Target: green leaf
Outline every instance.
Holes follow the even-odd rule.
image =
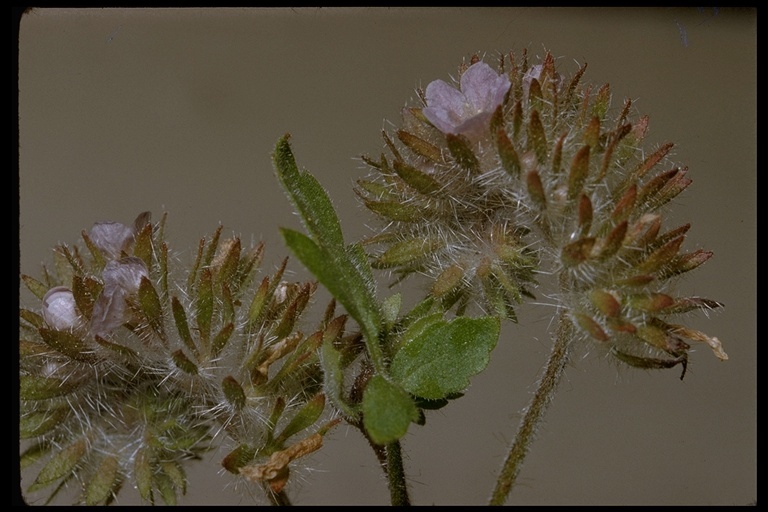
[[[281,229],[286,244],[300,260],[346,309],[359,324],[368,344],[369,352],[377,367],[382,366],[381,349],[378,343],[381,312],[375,297],[375,290],[370,265],[361,246],[357,244],[345,246],[340,223],[329,197],[317,180],[309,173],[298,169],[286,135],[279,140],[272,157],[277,175],[299,213],[310,236],[285,228]]]
[[[160,253],[158,265],[159,266],[161,295],[165,300],[169,296],[168,279],[168,247],[167,243],[163,242],[160,249]]]
[[[99,345],[108,349],[116,353],[126,357],[134,360],[138,360],[139,356],[137,352],[130,348],[120,344],[108,341],[98,335],[94,335],[94,339]]]
[[[234,377],[229,375],[222,380],[222,389],[227,400],[239,412],[244,406],[246,402],[246,396],[244,390]]]
[[[162,498],[166,505],[173,506],[177,505],[177,500],[174,483],[170,477],[163,473],[156,473],[153,478],[155,486],[159,491]]]
[[[241,254],[241,242],[239,238],[234,238],[229,244],[227,253],[220,265],[216,274],[216,281],[219,286],[221,286],[226,283],[230,283],[237,270]],[[223,247],[227,247],[225,244]]]
[[[374,265],[376,268],[383,269],[400,266],[407,266],[425,259],[446,245],[445,241],[436,236],[429,237],[423,237],[409,238],[392,244],[386,251],[377,258]]]
[[[142,499],[149,501],[152,501],[152,473],[153,473],[150,461],[150,456],[148,448],[140,448],[136,454],[133,470],[136,486]]]
[[[204,345],[208,345],[210,341],[211,326],[214,307],[214,301],[211,270],[207,267],[202,270],[198,286],[196,320],[198,329]]]
[[[368,340],[378,340],[378,334],[380,322],[380,315],[379,306],[371,293],[368,286],[348,255],[345,250],[344,256],[337,258],[330,254],[307,236],[293,230],[282,228],[281,232],[287,245],[300,260],[346,309],[349,313],[360,325],[365,335]]]
[[[359,413],[349,404],[344,400],[344,374],[341,362],[342,356],[340,352],[333,347],[333,339],[328,339],[323,342],[321,353],[321,359],[323,370],[323,378],[324,380],[323,389],[333,405],[340,410],[347,419],[356,419]]]
[[[92,315],[93,306],[103,287],[101,283],[92,278],[78,275],[73,276],[72,289],[73,294],[78,310],[81,311],[86,318],[90,319]]]
[[[279,140],[273,154],[273,161],[279,179],[299,213],[307,230],[317,242],[327,247],[343,248],[344,244],[341,227],[331,202],[324,189],[310,173],[298,170],[289,142],[289,136],[287,135]]]
[[[20,463],[20,469],[24,469],[32,465],[51,450],[52,446],[49,441],[41,441],[30,446],[20,454],[19,465]]]
[[[165,334],[163,328],[163,309],[158,295],[151,281],[146,277],[142,277],[139,288],[138,295],[141,309],[153,330],[161,339],[165,340]]]
[[[406,391],[423,398],[434,400],[445,398],[449,395],[463,390],[469,385],[469,378],[483,370],[488,364],[491,350],[495,347],[499,336],[500,324],[498,318],[494,317],[469,318],[465,317],[457,318],[451,321],[437,320],[434,315],[423,319],[406,332],[416,331],[414,337],[406,342],[394,357],[390,369],[392,377],[401,384]],[[425,327],[421,322],[431,322]]]
[[[171,356],[175,365],[180,369],[186,373],[190,375],[198,375],[198,367],[190,358],[186,356],[180,348],[171,354]]]
[[[19,379],[19,395],[21,400],[42,400],[64,395],[68,394],[76,388],[80,383],[75,379],[68,379],[62,380],[54,378],[28,375],[22,375]]]
[[[55,481],[69,474],[85,454],[87,447],[86,440],[82,438],[55,454],[41,470],[30,488],[30,491],[35,491],[43,488]]]
[[[251,302],[249,309],[247,328],[248,331],[255,328],[262,318],[269,302],[270,294],[270,281],[269,277],[264,277]]]
[[[21,318],[27,321],[33,326],[38,329],[44,327],[45,322],[42,316],[35,312],[26,309],[20,308],[19,313]]]
[[[393,352],[397,352],[403,346],[409,343],[420,336],[424,330],[438,322],[442,321],[443,315],[442,311],[431,313],[426,312],[422,317],[414,317],[410,315],[403,319],[402,327],[406,330],[398,337],[393,345]]]
[[[116,456],[108,456],[103,459],[99,466],[98,470],[88,484],[85,495],[86,505],[90,506],[102,504],[108,502],[112,496],[115,489],[118,485],[118,470],[119,464]]]
[[[54,329],[40,328],[39,332],[44,342],[53,349],[75,360],[89,362],[94,360],[93,348],[89,344],[79,337],[67,331],[61,331]]]
[[[419,411],[411,398],[406,391],[396,385],[389,382],[382,376],[376,375],[371,379],[366,387],[363,397],[363,414],[364,426],[372,441],[378,444],[386,444],[398,440],[406,433],[410,423],[419,420]]]
[[[219,246],[220,237],[223,227],[222,225],[219,225],[212,237],[211,241],[206,250],[202,260],[203,268],[210,268],[211,264]]]
[[[42,300],[49,288],[44,284],[28,275],[22,274],[21,278],[23,282],[26,286],[37,298]]]
[[[393,165],[395,171],[405,183],[418,192],[429,196],[440,190],[441,184],[436,179],[412,166],[406,164],[400,161],[396,160]]]
[[[186,474],[181,464],[175,461],[168,461],[160,463],[163,471],[170,479],[175,487],[176,487],[180,490],[182,494],[186,494],[187,482]]]
[[[434,400],[430,400],[423,398],[419,397],[415,397],[415,402],[417,406],[421,409],[428,410],[437,410],[442,408],[449,404],[451,400],[455,400],[465,395],[462,393],[449,394],[446,398]]]
[[[416,154],[426,158],[436,163],[441,163],[443,159],[439,148],[419,137],[404,130],[398,130],[397,135],[398,139]]]
[[[49,410],[33,412],[29,414],[22,415],[19,421],[19,439],[26,439],[42,435],[59,425],[66,416],[70,409],[65,406],[54,408]]]
[[[518,155],[505,130],[502,128],[497,131],[496,141],[498,154],[503,168],[511,177],[519,177],[521,167]]]
[[[572,161],[568,181],[568,199],[574,199],[580,195],[587,178],[589,171],[590,146],[584,145],[577,153]]]
[[[472,150],[472,146],[469,140],[464,135],[455,135],[448,133],[450,134],[446,134],[446,142],[449,150],[458,165],[464,169],[474,173],[478,172],[479,168],[479,162],[476,156]]]
[[[278,443],[282,443],[292,436],[314,424],[323,412],[325,405],[325,394],[319,393],[305,404],[290,421],[288,425],[283,430],[276,439]]]
[[[211,354],[213,358],[217,358],[221,351],[226,345],[230,338],[234,330],[234,323],[229,323],[223,327],[216,335],[213,340],[211,344]]]
[[[221,463],[224,468],[231,473],[235,474],[239,474],[239,469],[249,463],[253,458],[256,452],[253,448],[246,444],[241,444],[226,456],[224,458]]]
[[[528,135],[527,142],[529,151],[534,151],[537,159],[538,163],[542,165],[546,163],[547,159],[547,152],[548,144],[546,138],[546,132],[541,120],[540,116],[537,110],[532,110],[530,117],[530,121],[528,125]]]
[[[197,356],[198,352],[197,348],[192,338],[187,319],[186,313],[183,306],[177,297],[173,295],[171,304],[172,306],[172,311],[178,332],[180,337],[187,347]]]
[[[148,268],[152,268],[154,251],[152,240],[152,234],[153,228],[151,223],[147,223],[137,234],[134,242],[133,255],[142,259]]]

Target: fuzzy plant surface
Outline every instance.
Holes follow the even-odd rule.
[[[690,224],[668,226],[666,207],[691,184],[687,169],[667,161],[673,144],[646,147],[649,118],[637,115],[630,99],[615,107],[608,84],[596,87],[585,82],[586,64],[571,76],[561,75],[551,54],[532,64],[525,53],[500,55],[492,64],[474,56],[460,66],[454,83],[436,80],[418,92],[419,104],[403,108],[401,126],[383,134],[385,152],[363,158],[369,172],[353,190],[379,223],[371,237],[349,242],[323,185],[296,163],[288,134],[278,141],[272,157],[276,175],[303,222],[304,232],[281,227],[286,246],[317,280],[304,283],[284,282],[285,259],[273,275],[259,276],[264,247],[244,248],[238,238],[221,240],[221,228],[199,244],[195,261],[185,267],[175,260],[164,237],[166,217],[154,225],[145,213],[132,224],[96,223],[78,246],[57,245],[52,269],[44,268],[42,277],[21,276],[24,283],[40,302],[38,308],[21,308],[20,357],[22,465],[33,467],[36,476],[27,493],[49,492],[50,499],[68,485],[79,488],[78,504],[112,503],[124,484],[135,486],[146,503],[175,503],[186,488],[186,464],[217,446],[227,447],[221,465],[237,479],[262,488],[271,503],[287,505],[292,462],[320,448],[324,434],[341,421],[359,430],[368,441],[385,475],[393,506],[410,504],[401,440],[412,424],[424,424],[428,413],[462,397],[474,376],[486,369],[504,322],[517,323],[516,309],[544,301],[553,313],[551,352],[490,495],[489,505],[505,503],[576,344],[586,344],[622,365],[644,369],[679,368],[684,379],[692,342],[707,345],[718,359],[728,359],[719,339],[684,325],[685,316],[722,307],[717,300],[675,293],[677,281],[712,257],[711,251],[683,249]],[[423,295],[411,300],[378,286],[380,274],[398,283],[416,276],[427,280]],[[308,319],[303,315],[319,285],[333,296],[320,318]]]
[[[389,153],[365,161],[375,170],[372,178],[358,181],[358,192],[366,207],[384,219],[383,229],[365,242],[381,247],[374,255],[374,267],[392,270],[402,278],[412,274],[426,275],[432,282],[430,295],[461,315],[473,303],[489,313],[515,321],[515,307],[533,297],[538,275],[556,275],[561,288],[548,296],[569,318],[580,336],[589,337],[625,363],[645,368],[686,365],[689,346],[685,340],[707,343],[721,360],[727,358],[718,340],[675,323],[672,319],[693,310],[709,310],[720,306],[719,302],[699,297],[679,297],[674,294],[675,279],[708,260],[713,253],[703,250],[684,252],[683,244],[690,225],[664,226],[664,207],[691,183],[686,169],[664,161],[673,144],[650,149],[641,146],[649,125],[648,117],[633,118],[630,99],[618,110],[612,110],[609,86],[581,85],[586,64],[571,78],[559,75],[551,53],[541,63],[530,66],[524,54],[520,63],[502,58],[498,70],[475,57],[461,69],[459,83],[455,86],[438,79],[421,92],[422,106],[404,109],[401,128],[384,136]]]

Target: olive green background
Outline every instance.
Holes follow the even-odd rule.
[[[277,226],[300,226],[271,169],[270,152],[279,137],[290,131],[298,163],[312,171],[330,192],[350,240],[368,234],[377,221],[360,207],[351,191],[354,180],[366,175],[358,156],[382,152],[381,130],[398,123],[400,109],[433,79],[454,77],[461,61],[476,52],[494,62],[498,53],[527,47],[534,58],[550,50],[566,72],[588,61],[585,81],[611,85],[616,109],[630,96],[641,113],[650,115],[650,146],[673,140],[675,161],[688,166],[693,183],[675,202],[667,227],[692,222],[685,249],[712,249],[716,256],[681,283],[680,291],[723,301],[724,310],[690,319],[689,324],[721,339],[731,360],[720,363],[705,345],[696,345],[686,380],[679,381],[679,370],[649,371],[622,369],[586,349],[576,353],[508,502],[512,504],[750,504],[756,498],[756,9],[692,8],[338,8],[258,9],[35,9],[22,16],[19,35],[19,123],[20,271],[36,276],[56,242],[77,242],[80,231],[103,219],[129,223],[142,210],[151,210],[156,220],[167,210],[170,239],[181,261],[189,261],[199,239],[223,224],[225,232],[268,244],[264,267],[271,270],[288,252],[278,235]],[[550,307],[527,305],[520,309],[520,326],[506,325],[488,370],[474,379],[465,397],[428,416],[425,427],[412,426],[403,442],[412,498],[417,505],[486,504],[506,450],[548,352]],[[388,504],[388,490],[373,454],[357,431],[340,425],[329,435],[324,449],[302,461],[288,490],[295,504]],[[260,490],[237,489],[218,463],[223,453],[213,453],[190,470],[192,480],[183,504],[252,504]],[[117,503],[137,504],[136,492],[127,487]],[[308,278],[296,261],[294,278]]]

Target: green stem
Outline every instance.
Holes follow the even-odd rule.
[[[515,482],[531,444],[534,440],[537,428],[547,408],[553,397],[567,361],[570,343],[573,337],[573,325],[564,312],[560,315],[556,338],[546,365],[544,374],[538,384],[537,390],[527,408],[496,483],[489,505],[504,505],[510,491]]]
[[[387,456],[387,464],[386,469],[389,485],[391,501],[391,506],[406,506],[410,505],[410,501],[407,488],[401,450],[401,445],[399,440],[391,443],[387,444],[386,450]]]
[[[405,506],[410,505],[402,457],[402,453],[400,441],[396,441],[385,445],[379,445],[373,442],[361,423],[350,423],[361,431],[376,455],[380,465],[386,476],[390,492],[391,504],[394,506]]]

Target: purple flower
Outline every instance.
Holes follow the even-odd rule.
[[[130,319],[130,312],[125,298],[138,292],[142,278],[149,276],[146,264],[138,257],[127,257],[121,259],[108,262],[105,267],[102,274],[104,285],[102,292],[94,304],[91,327],[95,334],[103,335],[110,332]]]
[[[127,251],[134,239],[134,230],[126,225],[116,222],[99,222],[94,224],[90,231],[89,236],[94,245],[100,249],[105,255],[111,259],[115,259],[120,258],[121,252]]]
[[[477,62],[468,68],[460,77],[460,90],[441,80],[432,81],[427,87],[425,93],[427,106],[422,110],[425,117],[437,128],[444,133],[457,135],[461,134],[473,138],[480,138],[487,130],[490,118],[498,106],[501,105],[510,86],[510,80],[506,74],[500,75],[484,62]]]

